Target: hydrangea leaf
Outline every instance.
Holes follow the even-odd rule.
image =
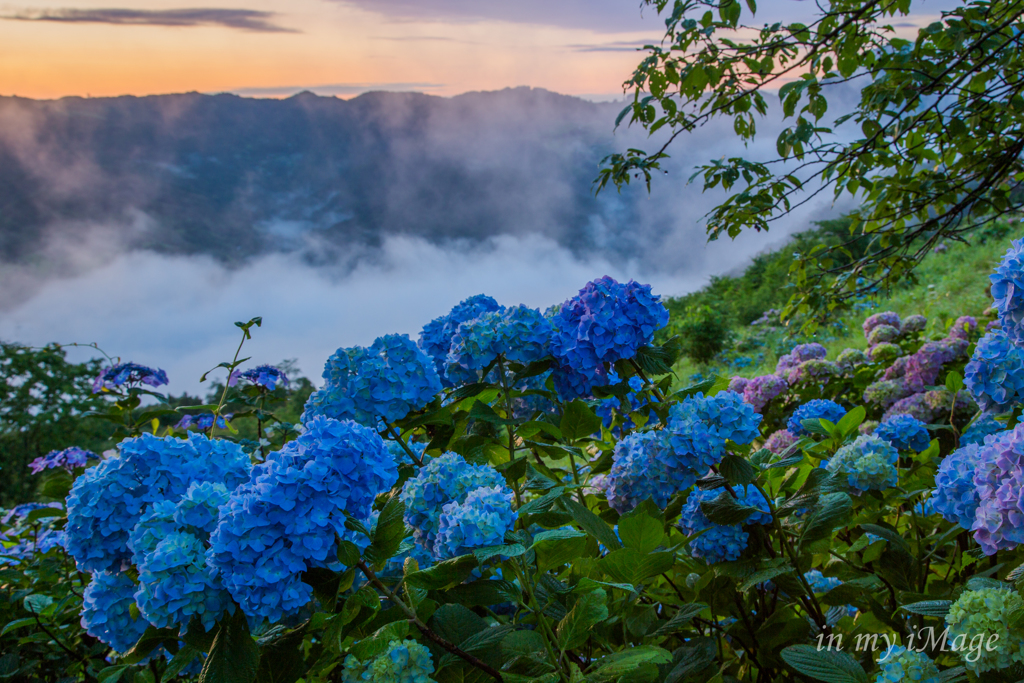
[[[607,548],[614,550],[623,547],[611,526],[588,508],[570,498],[561,498],[560,504],[572,517],[575,522],[585,531],[596,539]]]
[[[401,620],[384,625],[368,637],[361,639],[351,648],[350,653],[358,659],[364,661],[374,658],[384,652],[392,641],[404,639],[409,633],[409,621]]]
[[[852,657],[846,653],[832,650],[818,650],[815,646],[807,645],[794,645],[784,649],[781,654],[783,660],[798,672],[819,681],[826,683],[867,683],[868,677],[858,662]]]
[[[901,606],[902,610],[916,614],[944,618],[948,612],[953,601],[947,600],[932,600],[930,601],[923,601]]]
[[[431,590],[441,590],[462,583],[478,564],[476,558],[472,554],[461,556],[440,562],[425,570],[411,573],[406,577],[406,581],[412,586]]]
[[[622,680],[636,681],[651,680],[645,676],[647,668],[653,668],[657,672],[656,666],[672,663],[672,654],[660,647],[645,645],[632,648],[607,656],[600,661],[596,670],[587,676],[587,680],[596,683],[601,683]]]
[[[559,428],[564,438],[573,441],[600,432],[603,423],[600,417],[585,403],[579,400],[574,400],[565,407]]]
[[[841,492],[822,495],[818,507],[808,517],[801,534],[801,545],[830,537],[834,529],[843,524],[852,516],[852,501],[849,495]]]
[[[668,622],[661,626],[652,635],[657,636],[670,635],[687,627],[690,622],[704,610],[709,607],[703,603],[697,602],[682,605]]]
[[[563,650],[569,650],[580,646],[590,637],[592,628],[608,618],[609,614],[606,602],[606,594],[603,589],[599,589],[579,596],[575,605],[558,624],[556,631],[559,648]]]
[[[618,532],[624,546],[645,554],[652,552],[665,541],[666,536],[663,523],[660,518],[652,517],[644,507],[638,507],[619,518]]]
[[[241,611],[236,609],[233,615],[221,621],[211,649],[199,677],[199,683],[251,683],[255,681],[259,660],[259,647],[250,635],[245,615]]]

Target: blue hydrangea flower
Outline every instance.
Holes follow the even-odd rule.
[[[698,393],[673,406],[670,411],[667,431],[669,448],[658,451],[656,457],[662,462],[681,490],[691,486],[697,478],[704,476],[709,468],[720,463],[726,452],[726,442],[731,441],[741,445],[750,443],[759,435],[758,428],[762,418],[749,403],[744,402],[743,397],[735,392],[726,391],[712,397]]]
[[[840,448],[826,465],[829,472],[846,474],[849,485],[856,491],[881,490],[897,485],[896,463],[898,459],[898,452],[891,444],[874,435],[861,435],[855,441]]]
[[[689,551],[691,556],[702,559],[709,564],[725,561],[736,561],[747,547],[749,537],[740,524],[732,525],[713,524],[702,511],[699,503],[713,500],[724,494],[729,495],[724,489],[703,490],[692,489],[681,512],[680,528],[687,536],[703,531],[701,535],[689,542]],[[770,524],[771,520],[768,504],[753,485],[745,488],[741,486],[734,489],[739,498],[736,502],[756,508],[760,511],[751,514],[743,523],[748,524]]]
[[[205,630],[209,631],[225,612],[232,613],[235,609],[230,595],[223,587],[214,570],[206,561],[206,547],[202,538],[185,531],[174,531],[159,540],[151,552],[145,554],[138,566],[140,586],[134,596],[142,616],[155,626],[165,628],[180,627],[184,632],[193,616],[198,616]]]
[[[669,448],[662,431],[632,432],[617,443],[614,450],[612,466],[604,481],[604,489],[609,505],[620,513],[627,512],[650,497],[658,507],[665,508],[672,494],[682,489],[676,482],[684,479],[687,473],[670,473],[658,455]],[[692,480],[687,486],[691,486],[697,477],[689,473]]]
[[[825,399],[814,399],[803,404],[796,409],[787,422],[787,430],[798,437],[808,433],[801,423],[805,420],[814,419],[826,419],[836,424],[847,412],[843,407],[833,401]]]
[[[960,441],[961,445],[976,444],[981,445],[987,436],[997,434],[1006,430],[1006,425],[996,420],[990,415],[982,415],[971,424],[961,436]]]
[[[351,654],[345,658],[342,683],[437,683],[429,676],[435,671],[430,651],[423,645],[413,640],[392,640],[388,646],[387,650],[368,662],[361,662]]]
[[[506,533],[513,530],[516,518],[512,505],[513,493],[506,485],[491,487],[482,487],[471,490],[463,502],[454,500],[444,505],[438,521],[438,531],[434,546],[438,558],[448,558],[466,554],[474,548],[498,545],[502,544]]]
[[[338,350],[327,362],[323,375],[326,384],[308,398],[302,418],[305,423],[318,415],[340,420],[354,420],[364,425],[376,428],[381,420],[391,423],[426,405],[441,391],[441,383],[430,359],[405,335],[388,335],[378,338],[370,348],[356,347]]]
[[[974,471],[980,457],[978,444],[967,444],[945,457],[940,464],[935,477],[935,490],[931,498],[934,508],[948,521],[955,522],[969,531],[973,526],[979,499],[974,483]]]
[[[243,372],[238,373],[237,377],[248,381],[253,384],[264,388],[269,391],[274,391],[278,385],[284,387],[288,386],[289,381],[286,375],[281,369],[271,365],[261,365]]]
[[[116,390],[123,386],[143,384],[156,387],[168,384],[168,379],[164,370],[151,368],[134,363],[129,362],[114,365],[106,368],[95,378],[92,388],[93,393],[97,393],[103,390]]]
[[[52,451],[30,462],[29,466],[33,474],[37,474],[47,469],[62,468],[70,472],[77,468],[85,467],[90,459],[99,459],[98,455],[90,451],[76,447],[72,447],[65,449]]]
[[[218,482],[232,489],[247,479],[251,468],[250,460],[237,444],[221,440],[212,441],[198,433],[191,433],[188,439],[145,435],[120,442],[118,455],[103,460],[76,479],[67,500],[68,518],[66,529],[68,551],[75,559],[80,569],[88,571],[119,571],[130,560],[129,535],[149,506],[163,500],[178,501],[193,482]]]
[[[134,595],[136,586],[127,575],[100,571],[93,574],[90,582],[84,590],[81,625],[89,635],[97,638],[118,652],[127,652],[133,647],[149,625],[145,619],[131,617],[131,606],[135,604]]]
[[[440,457],[433,459],[418,471],[417,475],[406,482],[400,495],[406,507],[405,521],[412,528],[416,542],[436,556],[435,543],[439,529],[441,516],[445,506],[451,502],[464,503],[471,491],[482,487],[507,489],[503,476],[488,465],[470,465],[459,454],[446,453]]]
[[[1013,241],[1002,261],[990,278],[992,295],[1002,329],[1014,344],[1024,344],[1024,257],[1024,238]]]
[[[638,349],[651,343],[655,331],[668,323],[668,311],[657,296],[652,295],[650,285],[641,285],[633,281],[623,285],[606,276],[589,283],[573,298],[565,302],[551,318],[554,329],[551,346],[552,353],[561,366],[590,380],[603,376],[605,364],[634,357]]]
[[[930,436],[924,423],[909,415],[902,414],[894,416],[883,422],[874,430],[875,435],[886,441],[899,450],[913,449],[918,452],[922,452],[930,446]]]
[[[413,460],[398,441],[389,440],[384,442],[388,450],[398,465],[414,465]],[[406,444],[409,448],[416,455],[420,462],[423,462],[426,444],[421,442],[407,441]]]
[[[515,307],[482,313],[479,317],[461,323],[452,337],[445,367],[446,377],[455,384],[477,381],[481,378],[482,370],[493,363],[500,354],[510,361],[525,364],[538,360],[548,355],[552,331],[551,323],[537,310],[520,305]]]
[[[932,660],[923,652],[911,650],[897,645],[891,645],[879,659],[880,672],[875,679],[875,683],[939,683],[941,679],[938,669]]]
[[[186,431],[192,426],[201,431],[207,431],[214,425],[214,415],[210,413],[198,415],[184,415],[175,425],[175,429]],[[218,416],[216,422],[218,428],[227,429],[227,424],[232,418],[233,414],[225,414],[227,415]]]
[[[816,594],[823,594],[842,584],[842,581],[835,577],[825,577],[818,569],[813,569],[804,574],[805,579]]]
[[[367,546],[368,539],[345,528],[345,512],[359,519],[368,517],[375,495],[392,488],[398,477],[396,463],[377,432],[351,421],[341,422],[318,416],[306,425],[306,432],[279,451],[270,454],[266,461],[254,467],[249,482],[233,491],[228,502],[220,510],[220,518],[211,538],[207,558],[218,570],[225,586],[247,615],[277,621],[308,603],[313,589],[301,580],[300,573],[312,567],[337,567],[337,536]]]
[[[478,318],[485,312],[501,310],[501,306],[491,297],[479,294],[462,301],[446,315],[435,319],[425,326],[419,336],[419,345],[433,361],[436,373],[444,386],[452,386],[445,377],[446,364],[452,340],[461,323]]]
[[[966,366],[964,372],[965,385],[983,410],[989,412],[1004,412],[1024,397],[1024,350],[1015,346],[1003,331],[997,329],[989,332],[977,343],[973,356]]]

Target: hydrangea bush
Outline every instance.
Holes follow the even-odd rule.
[[[830,355],[820,343],[788,348],[770,376],[709,379],[684,387],[670,373],[680,345],[653,341],[669,315],[649,286],[604,277],[545,312],[475,295],[426,325],[416,341],[402,335],[381,336],[369,347],[341,348],[326,361],[322,384],[306,401],[300,424],[286,425],[268,415],[267,402],[293,391],[284,372],[269,365],[244,370],[238,354],[229,363],[219,406],[186,406],[193,431],[175,427],[183,412],[138,403],[162,378],[137,368],[105,371],[97,386],[110,396],[121,434],[117,448],[100,456],[69,450],[41,457],[32,470],[67,479],[66,488],[41,487],[46,499],[0,516],[4,631],[0,638],[0,675],[17,680],[312,682],[705,683],[1017,681],[1024,677],[1024,496],[1024,431],[1016,341],[997,329],[980,342],[978,320],[964,316],[929,335],[928,320],[882,311],[863,321],[864,347]],[[996,313],[1015,322],[1016,256],[1000,265]],[[261,440],[253,444],[232,431],[240,416],[259,419]]]

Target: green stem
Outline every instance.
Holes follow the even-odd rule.
[[[418,466],[422,467],[423,463],[421,459],[417,457],[411,449],[401,437],[400,433],[396,430],[394,426],[389,424],[387,426],[389,435],[402,446],[405,451]]]
[[[645,384],[650,385],[655,396],[660,402],[665,402],[665,397],[661,392],[645,374],[635,359],[630,359],[630,363],[636,371],[639,377],[643,380]]]
[[[506,403],[506,416],[509,421],[514,420],[514,413],[502,356],[500,354],[496,359],[500,383]],[[505,426],[508,433],[509,447],[508,445],[510,463],[515,460],[515,433],[512,423]],[[522,507],[522,500],[518,481],[513,481],[513,489],[516,500],[517,508]]]

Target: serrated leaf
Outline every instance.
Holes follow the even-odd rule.
[[[923,601],[901,606],[902,610],[913,613],[927,616],[942,617],[946,616],[952,603],[950,600],[934,600],[930,601]]]
[[[445,589],[463,582],[477,565],[477,559],[472,555],[465,555],[440,562],[427,569],[409,574],[406,578],[407,583],[415,587],[431,590]]]
[[[577,399],[565,406],[559,428],[564,438],[573,441],[600,432],[603,422],[585,402]]]
[[[373,533],[372,542],[365,552],[366,557],[373,565],[375,569],[381,569],[391,557],[396,554],[407,534],[407,529],[404,521],[405,505],[396,494],[389,500],[380,514]]]
[[[756,475],[756,470],[752,464],[740,456],[733,454],[729,454],[724,457],[719,465],[719,471],[730,483],[744,486],[751,483],[754,479]]]
[[[809,514],[801,533],[801,543],[809,543],[830,537],[834,529],[845,524],[852,514],[852,501],[849,494],[838,492],[821,496],[817,508]]]
[[[246,619],[241,610],[236,609],[234,615],[219,622],[217,634],[199,677],[199,683],[254,683],[259,662],[259,648],[250,635]]]
[[[607,548],[611,550],[621,548],[622,544],[610,525],[596,514],[571,498],[567,497],[560,500],[560,504],[572,517],[577,524]]]
[[[622,540],[622,545],[644,554],[650,553],[665,542],[666,536],[664,529],[664,524],[660,517],[654,517],[647,513],[647,509],[641,506],[620,517],[618,527],[618,533]]]
[[[674,616],[665,624],[658,628],[652,636],[670,635],[684,628],[708,606],[703,603],[692,603],[681,605]]]

